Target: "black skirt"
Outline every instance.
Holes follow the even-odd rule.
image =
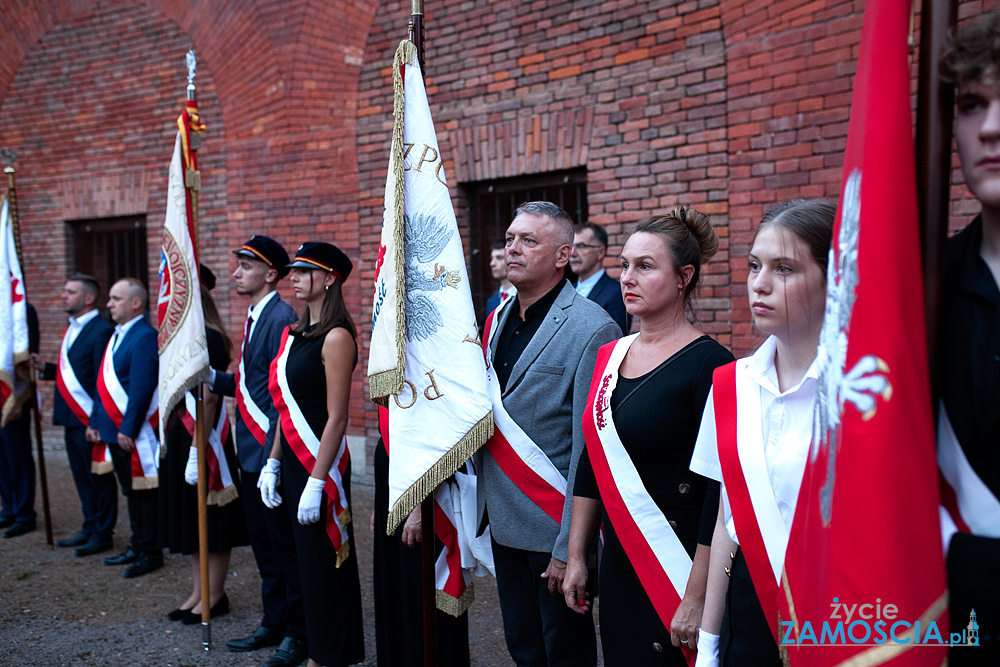
[[[782,667],[779,650],[774,640],[772,629],[766,618],[755,589],[742,550],[738,550],[732,566],[720,639],[720,666],[725,667]]]
[[[159,480],[159,527],[161,547],[168,548],[170,552],[191,555],[199,552],[198,532],[197,488],[184,482],[184,474],[192,439],[177,414],[171,414],[167,427],[166,437],[167,455],[165,460],[160,459]],[[207,509],[208,529],[208,548],[210,553],[223,553],[235,547],[249,544],[241,499],[239,497],[223,506],[209,505]],[[238,471],[231,434],[224,447],[230,471]],[[234,485],[239,488],[238,478],[234,478]]]

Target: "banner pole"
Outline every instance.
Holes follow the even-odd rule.
[[[948,31],[955,25],[957,10],[955,1],[921,0],[921,39],[919,53],[916,132],[917,188],[921,233],[928,348],[932,398],[935,405],[940,374],[937,356],[940,326],[941,273],[948,227],[949,210],[953,106],[953,91],[939,79],[937,67],[946,42]]]
[[[38,402],[36,375],[34,367],[29,364],[30,384],[28,407],[34,427],[39,471],[39,478],[43,503],[43,511],[47,546],[50,550],[54,550],[53,530],[43,445],[41,417]],[[4,160],[10,162],[4,169],[8,179],[8,205],[16,252],[22,273],[22,282],[26,283],[20,232],[19,214],[17,203],[14,162],[17,153],[9,149],[4,151]]]
[[[203,383],[199,382],[193,389],[196,407],[194,436],[197,455],[197,500],[201,594],[202,645],[205,651],[209,651],[211,646],[211,594],[209,568],[207,505],[208,482],[207,477],[205,413]],[[199,217],[198,213],[200,181],[197,171],[193,171],[185,167],[185,186],[190,196],[193,227],[193,244],[197,255],[199,236]],[[196,87],[194,83],[196,67],[196,53],[191,49],[186,55],[188,78],[186,96],[188,101],[196,101]],[[191,140],[190,150],[193,155],[198,149],[200,141]]]

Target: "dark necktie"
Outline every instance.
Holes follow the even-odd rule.
[[[244,347],[248,344],[252,328],[253,322],[252,316],[248,316],[245,327],[244,340]]]

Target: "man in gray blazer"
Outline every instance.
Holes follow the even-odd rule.
[[[559,521],[541,508],[526,481],[496,458],[490,446],[480,450],[479,525],[490,523],[499,596],[507,647],[518,666],[596,665],[596,642],[592,616],[579,616],[568,609],[561,596],[570,527],[573,483],[580,454],[584,447],[582,420],[598,349],[621,335],[619,327],[601,307],[578,294],[564,276],[574,236],[573,222],[563,209],[549,202],[529,202],[518,208],[506,234],[505,258],[510,279],[518,294],[497,312],[488,357],[499,381],[503,408],[567,480],[568,489]]]

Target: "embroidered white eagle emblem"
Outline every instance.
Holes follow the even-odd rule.
[[[407,340],[424,340],[433,336],[443,325],[443,318],[437,306],[431,299],[419,292],[441,291],[446,287],[457,288],[461,278],[458,270],[449,270],[435,262],[428,275],[423,266],[432,263],[443,251],[451,239],[453,232],[445,221],[431,215],[417,213],[412,216],[404,216],[405,287],[404,308],[406,336]]]
[[[876,412],[878,395],[888,402],[892,396],[892,387],[887,376],[890,370],[885,361],[874,355],[864,355],[850,370],[846,369],[849,329],[859,279],[858,266],[858,251],[861,172],[856,167],[849,175],[843,191],[841,220],[837,242],[837,256],[831,248],[827,270],[827,292],[824,318],[817,354],[819,373],[816,405],[814,409],[812,446],[810,452],[810,462],[814,462],[823,450],[828,460],[826,482],[820,491],[820,506],[824,525],[830,522],[836,468],[836,455],[839,448],[841,419],[847,403],[853,404],[867,422]]]

